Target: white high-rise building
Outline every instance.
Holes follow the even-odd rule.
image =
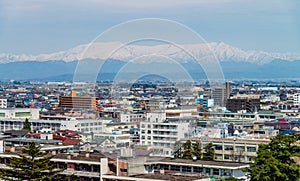
[[[300,106],[300,93],[296,93],[295,95],[294,93],[293,100],[293,104],[296,106]]]
[[[181,139],[188,139],[192,135],[195,128],[194,123],[194,118],[190,117],[170,119],[166,119],[166,112],[156,112],[154,113],[147,113],[146,120],[141,122],[140,125],[141,132],[140,135],[140,141],[141,145],[146,145],[150,147],[150,148],[154,150],[153,155],[162,156],[172,156],[175,142]]]
[[[7,99],[0,99],[0,108],[7,108]]]

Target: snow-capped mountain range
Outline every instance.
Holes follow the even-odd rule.
[[[0,54],[0,63],[4,63],[26,61],[38,61],[61,60],[68,62],[85,59],[106,59],[110,54],[109,58],[125,61],[141,56],[150,55],[160,55],[169,57],[177,60],[186,62],[191,59],[184,51],[176,46],[169,44],[164,44],[152,46],[142,45],[129,45],[123,46],[123,44],[119,42],[110,42],[102,43],[96,42],[91,44],[83,44],[67,50],[53,53],[36,55],[28,55],[24,54],[20,55],[8,54],[4,53]],[[189,44],[181,45],[179,46],[191,53],[197,57],[202,57],[208,55],[208,54],[213,55],[220,61],[226,61],[247,62],[259,64],[265,64],[270,62],[273,60],[284,60],[289,61],[300,60],[300,53],[285,53],[271,52],[248,50],[243,50],[239,48],[231,46],[222,42],[217,43],[213,42],[212,43],[194,44]],[[115,50],[115,47],[122,47],[113,53],[111,50]]]

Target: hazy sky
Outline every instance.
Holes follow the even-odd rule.
[[[291,1],[287,0],[164,0],[151,0],[147,1],[139,0],[56,0],[0,0],[0,53],[11,53],[18,54],[22,53],[31,54],[48,53],[68,49],[80,44],[88,43],[105,30],[112,26],[132,19],[143,18],[161,18],[173,20],[186,25],[198,33],[208,42],[223,42],[247,50],[256,50],[286,52],[300,52],[300,0]]]

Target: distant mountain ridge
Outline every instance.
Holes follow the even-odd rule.
[[[201,57],[213,53],[220,62],[233,62],[246,62],[258,64],[267,64],[274,60],[282,60],[289,61],[300,60],[300,53],[282,53],[248,50],[243,50],[239,48],[231,46],[222,42],[217,43],[213,41],[212,43],[200,44],[190,44],[184,45],[191,53],[197,57]],[[105,59],[104,53],[100,53],[103,51],[100,47],[122,47],[123,43],[118,42],[96,43],[79,45],[73,48],[63,51],[46,54],[34,55],[24,55],[26,54],[19,55],[0,53],[0,63],[4,63],[30,61],[39,61],[60,60],[68,62],[85,59]],[[127,61],[140,56],[145,55],[157,54],[171,58],[181,62],[188,62],[192,58],[187,56],[184,52],[180,50],[176,47],[169,44],[163,44],[161,45],[150,46],[142,45],[127,45],[114,53],[110,58],[118,60]],[[84,52],[89,49],[90,55]]]
[[[20,80],[43,81],[73,81],[74,72],[75,72],[78,61],[64,62],[66,61],[46,61],[42,62],[36,61],[27,61],[25,62],[13,62],[0,65],[0,80]],[[300,73],[299,69],[300,65],[300,60],[292,61],[274,60],[268,63],[260,65],[255,63],[245,62],[235,62],[225,61],[220,63],[224,74],[225,79],[279,79],[283,78],[290,79],[300,78]],[[112,81],[127,62],[118,60],[111,59],[104,64],[102,69],[97,76],[97,80]],[[181,65],[194,80],[202,79],[206,79],[206,76],[204,72],[198,64],[192,61],[182,62]],[[134,71],[123,72],[122,76],[137,77],[137,73]],[[132,70],[141,71],[138,64],[132,64]],[[168,70],[169,75],[175,75],[180,76],[177,72],[172,69]],[[166,63],[158,65],[163,69],[167,65]],[[82,60],[85,61],[96,61],[94,60]],[[149,62],[146,66],[151,65]]]

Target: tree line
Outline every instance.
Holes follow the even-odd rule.
[[[187,140],[186,142],[181,145],[180,142],[176,142],[174,147],[174,158],[192,159],[195,158],[201,160],[214,160],[215,153],[214,146],[212,143],[208,143],[207,146],[206,144],[203,150],[202,147],[201,142],[197,141],[194,143],[191,142],[191,140]]]

